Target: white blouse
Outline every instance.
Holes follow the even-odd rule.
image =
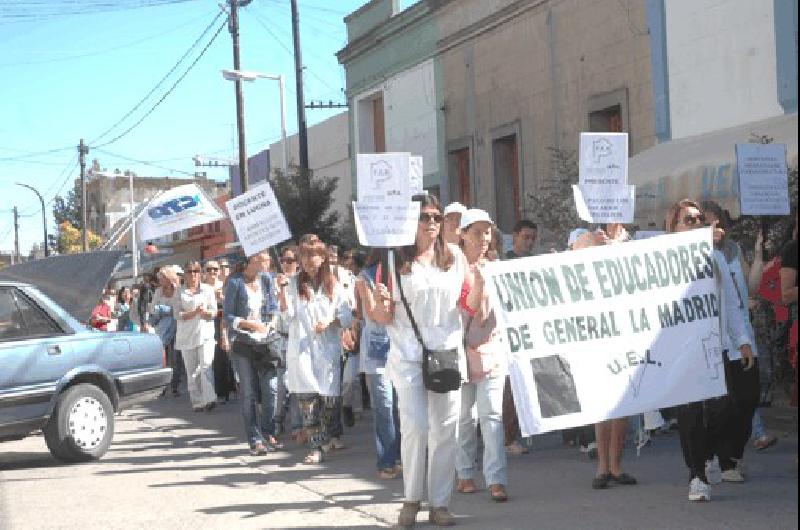
[[[341,396],[341,369],[342,347],[341,340],[342,328],[351,326],[353,315],[346,294],[340,285],[336,284],[333,300],[329,298],[322,287],[317,291],[312,290],[311,301],[300,298],[298,292],[297,277],[293,277],[287,289],[287,310],[281,313],[288,325],[288,340],[286,356],[287,369],[286,376],[286,383],[290,392],[299,394],[312,393],[324,396]],[[318,334],[314,332],[314,326],[318,321],[338,319],[341,326],[330,325],[324,332]]]
[[[185,287],[181,288],[177,297],[173,298],[173,312],[177,322],[177,326],[175,342],[175,349],[179,350],[197,348],[209,341],[214,341],[214,320],[207,320],[200,316],[196,316],[188,320],[180,319],[180,313],[192,310],[202,305],[209,311],[215,312],[217,307],[216,297],[213,287],[205,284],[200,284],[199,290],[194,294],[190,293]]]
[[[424,265],[414,261],[410,274],[401,275],[402,288],[425,345],[428,349],[442,349],[457,348],[460,354],[462,378],[466,376],[466,364],[463,346],[463,326],[458,303],[461,293],[467,267],[466,258],[457,246],[450,244],[449,247],[456,259],[448,271],[444,271],[435,265]],[[422,348],[413,331],[398,290],[395,285],[393,296],[395,308],[393,322],[386,326],[390,339],[390,348],[387,363],[387,371],[394,385],[404,387],[422,385]]]

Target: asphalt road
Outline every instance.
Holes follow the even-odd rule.
[[[163,398],[119,415],[113,447],[101,462],[81,465],[60,465],[50,457],[40,436],[0,445],[0,526],[1,530],[52,528],[196,529],[271,528],[377,528],[391,526],[396,520],[402,496],[402,480],[378,480],[375,470],[369,413],[344,437],[348,448],[334,454],[324,464],[311,466],[299,464],[305,451],[296,445],[264,457],[250,457],[242,438],[238,405],[232,402],[210,413],[192,413],[186,398]],[[781,529],[798,527],[797,435],[794,409],[770,409],[769,422],[781,438],[779,444],[765,453],[747,452],[748,483],[714,487],[712,503],[698,505],[686,502],[687,478],[675,433],[660,435],[637,458],[633,449],[626,454],[627,470],[639,478],[640,486],[617,486],[605,491],[592,491],[593,464],[575,449],[562,446],[558,435],[537,436],[533,453],[509,458],[509,503],[491,503],[485,490],[471,495],[455,494],[452,508],[460,528],[492,529],[659,528]],[[422,513],[417,526],[430,527]]]

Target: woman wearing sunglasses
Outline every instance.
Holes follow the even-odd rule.
[[[450,526],[455,522],[449,508],[453,488],[457,448],[457,432],[461,403],[460,389],[443,393],[433,392],[424,386],[422,368],[422,347],[414,331],[400,293],[401,288],[426,347],[432,350],[457,350],[460,358],[462,380],[466,379],[466,365],[463,343],[463,328],[460,307],[477,308],[482,298],[483,280],[478,271],[473,275],[461,250],[455,245],[445,243],[441,230],[443,218],[438,200],[432,195],[418,195],[413,199],[420,202],[420,216],[414,245],[397,249],[395,259],[395,268],[400,280],[400,287],[392,274],[387,280],[392,289],[381,282],[367,292],[365,309],[372,320],[387,327],[390,339],[390,347],[386,368],[398,394],[405,501],[399,515],[398,526],[408,528],[413,527],[422,501],[426,473],[428,477],[429,521],[440,526]]]
[[[677,412],[682,451],[686,464],[690,471],[690,486],[688,499],[694,502],[711,500],[709,480],[706,470],[706,462],[711,461],[713,456],[724,452],[723,444],[727,443],[725,430],[726,424],[725,417],[729,403],[728,397],[686,404],[677,407]],[[717,284],[721,346],[728,359],[739,359],[744,370],[752,369],[754,358],[750,337],[739,307],[739,295],[727,261],[715,249],[714,257],[715,280]],[[688,199],[684,199],[671,206],[665,222],[667,232],[684,232],[706,226],[707,219],[698,203]],[[721,244],[725,234],[716,221],[712,223],[715,247]]]
[[[212,365],[215,347],[214,317],[217,311],[217,304],[214,288],[201,282],[203,269],[198,261],[191,261],[184,267],[184,284],[179,292],[174,310],[177,322],[175,348],[181,352],[186,370],[188,390],[194,411],[211,411],[215,406],[216,395],[213,384]]]

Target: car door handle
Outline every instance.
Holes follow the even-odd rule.
[[[48,355],[59,355],[63,352],[62,351],[59,345],[51,345],[47,347],[47,351]]]

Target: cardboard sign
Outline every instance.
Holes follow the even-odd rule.
[[[513,260],[490,262],[484,272],[486,286],[508,349],[512,389],[523,435],[529,435],[590,424],[724,395],[726,390],[718,315],[720,302],[714,277],[712,232],[709,227],[697,230],[618,244]]]
[[[748,143],[736,145],[736,153],[739,182],[741,214],[746,215],[790,215],[790,206],[788,184],[788,172],[786,160],[786,144],[762,144]]]
[[[159,238],[173,233],[200,225],[224,219],[225,215],[209,196],[197,184],[186,184],[165,191],[157,196],[146,209],[137,222],[137,236],[140,241],[146,241]]]
[[[600,185],[623,186],[628,184],[628,133],[581,133],[580,138],[579,167],[579,185]]]
[[[290,230],[270,184],[264,182],[252,187],[249,191],[226,202],[226,207],[246,256],[250,256],[292,238]]]
[[[373,247],[396,247],[414,244],[419,219],[420,203],[415,201],[410,201],[401,203],[376,204],[353,202],[354,216],[357,234],[360,244]]]
[[[599,184],[591,185],[587,184],[582,186],[573,185],[573,191],[576,208],[579,218],[590,223],[632,223],[634,218],[635,202],[635,186],[621,185],[609,185]]]
[[[410,181],[410,168],[411,162],[409,153],[374,153],[374,154],[357,154],[357,199],[359,203],[370,203],[375,204],[410,201],[412,195],[409,187]]]

